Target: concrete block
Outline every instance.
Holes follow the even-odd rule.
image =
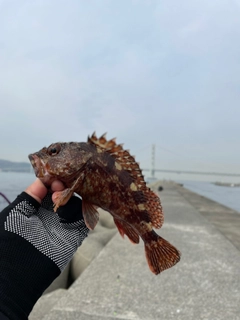
[[[75,254],[71,262],[70,270],[72,279],[76,280],[80,275],[88,266],[91,262],[100,252],[108,242],[116,233],[116,228],[110,229],[104,227],[98,223],[94,230],[90,232],[88,237],[86,238],[81,246]]]
[[[99,221],[100,225],[102,225],[104,227],[112,229],[112,228],[116,228],[116,226],[113,220],[113,219],[112,215],[108,212],[100,208],[98,210],[99,214],[100,212]]]
[[[55,291],[44,295],[38,300],[33,309],[29,317],[29,320],[42,320],[45,315],[50,312],[50,311],[57,302],[62,298],[66,291],[65,289],[59,289]]]

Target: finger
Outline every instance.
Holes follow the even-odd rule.
[[[55,180],[51,185],[51,189],[53,192],[57,191],[61,191],[65,189],[64,185],[61,181],[57,180]]]
[[[61,194],[62,191],[55,191],[52,195],[52,200],[55,204],[57,200],[58,199],[60,194]],[[69,198],[66,198],[66,201],[65,199],[62,203],[61,201],[61,206],[66,204],[68,202]]]
[[[38,179],[36,179],[30,186],[26,188],[25,192],[31,196],[40,203],[41,203],[42,199],[46,196],[47,192],[47,189],[42,182]]]

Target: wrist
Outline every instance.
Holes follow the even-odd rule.
[[[10,232],[4,232],[4,234],[0,234],[1,239],[0,244],[1,259],[0,260],[0,310],[11,319],[27,319],[34,305],[45,290],[60,273],[59,269],[54,262],[45,255],[35,249],[33,245],[29,242],[15,234]]]

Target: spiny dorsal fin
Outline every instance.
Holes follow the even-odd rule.
[[[91,137],[89,135],[88,138],[88,143],[90,143],[105,149],[107,150],[112,148],[112,147],[116,145],[115,139],[117,138],[112,139],[109,141],[106,140],[106,133],[104,134],[99,138],[97,138],[95,132],[94,132]]]
[[[99,138],[98,139],[94,131],[91,137],[88,137],[88,143],[95,145],[97,148],[101,148],[104,151],[110,154],[120,165],[124,170],[128,171],[131,176],[135,181],[136,184],[139,189],[146,188],[146,184],[143,177],[142,172],[139,166],[139,163],[136,162],[134,157],[130,155],[129,150],[124,150],[123,148],[123,144],[117,144],[116,142],[116,138],[114,138],[108,141],[106,138],[106,133],[104,134]]]

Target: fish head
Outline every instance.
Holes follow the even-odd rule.
[[[71,186],[78,176],[78,174],[87,162],[91,156],[90,147],[86,143],[68,142],[70,143],[57,142],[59,143],[54,143],[47,147],[42,148],[40,151],[33,153],[28,156],[36,175],[46,186],[50,186],[54,180],[59,180],[63,182],[66,186]]]

